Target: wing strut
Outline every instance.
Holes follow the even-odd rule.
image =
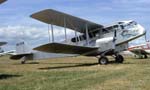
[[[49,44],[51,42],[50,33],[50,28],[48,23],[48,32],[49,40]]]
[[[54,35],[53,24],[51,24],[51,28],[52,36],[52,42],[54,42]]]
[[[76,44],[77,46],[78,44],[77,40],[78,42],[77,38],[78,40],[77,35],[77,31],[75,31],[75,35],[76,39],[75,37],[76,42],[75,40]]]
[[[65,40],[67,43],[67,36],[66,25],[67,27],[66,22],[66,18],[64,16],[64,26],[65,36]]]
[[[89,40],[88,29],[88,25],[86,23],[86,39],[87,47],[89,44]]]

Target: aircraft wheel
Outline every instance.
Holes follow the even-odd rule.
[[[144,58],[147,59],[148,58],[147,55],[144,55]]]
[[[124,59],[125,58],[121,55],[117,55],[115,58],[115,61],[118,63],[123,63]]]
[[[104,65],[108,64],[108,58],[103,56],[104,57],[99,58],[99,64]]]
[[[25,60],[23,60],[22,59],[21,64],[25,64]]]

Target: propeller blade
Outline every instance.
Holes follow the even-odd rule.
[[[117,31],[115,29],[114,33],[113,42],[117,41],[116,40],[117,35]]]

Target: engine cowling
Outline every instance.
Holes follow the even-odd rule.
[[[99,48],[100,51],[105,51],[111,49],[115,49],[115,45],[114,38],[112,37],[106,37],[108,38],[103,38],[96,40],[96,47],[100,47]]]

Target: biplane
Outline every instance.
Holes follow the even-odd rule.
[[[80,55],[98,57],[98,63],[103,65],[108,64],[109,60],[106,56],[110,55],[114,57],[115,58],[115,62],[119,63],[123,63],[124,59],[124,57],[118,53],[120,52],[128,49],[128,42],[129,42],[146,34],[145,30],[141,25],[136,22],[132,20],[122,21],[120,21],[108,26],[106,26],[99,24],[83,19],[74,16],[58,11],[51,9],[47,9],[33,14],[32,13],[31,17],[37,20],[45,23],[49,25],[51,25],[51,35],[52,41],[46,44],[28,50],[27,47],[24,42],[18,43],[16,46],[18,53],[19,54],[11,56],[11,59],[18,59],[16,60],[23,58],[22,63],[25,63],[26,60],[31,59],[38,59],[42,57],[40,56],[49,57],[47,58],[55,57],[54,54],[56,54],[56,57],[62,55],[60,54],[65,54],[61,56],[73,55],[78,56]],[[65,37],[63,42],[56,42],[54,36],[54,25],[57,26],[63,27],[65,32],[64,37]],[[70,29],[74,31],[75,33],[73,38],[68,38],[67,35],[67,30],[65,29]],[[81,34],[76,34],[79,33]]]
[[[150,55],[150,43],[148,40],[146,43],[142,44],[129,47],[128,50],[134,54],[135,54],[135,57],[137,57],[141,59],[145,59],[149,57],[147,56]]]

